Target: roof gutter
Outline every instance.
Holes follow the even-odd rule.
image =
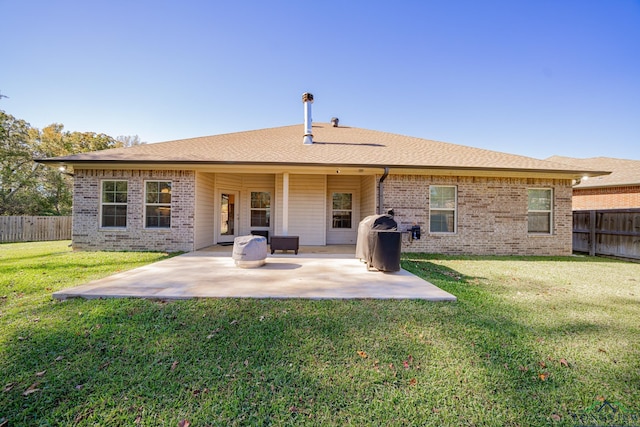
[[[309,166],[379,168],[379,165],[363,163],[322,163],[318,162],[246,161],[230,160],[226,161],[216,160],[211,161],[207,160],[138,160],[103,159],[76,159],[62,156],[51,158],[37,158],[32,160],[38,163],[53,165],[58,164],[80,165],[85,164],[110,164],[114,165],[143,164],[214,165],[246,165],[257,166],[261,165],[270,166]],[[569,174],[593,177],[611,174],[611,171],[583,170],[572,169],[568,170],[495,167],[462,166],[440,165],[426,165],[396,164],[391,167],[397,169],[463,171],[497,171],[506,172],[510,171],[535,173],[539,172],[559,174]]]
[[[380,178],[378,182],[378,198],[379,196],[378,205],[378,214],[382,214],[384,203],[384,188],[383,184],[385,180],[389,174],[389,167],[385,166],[383,174]]]
[[[356,163],[329,163],[307,162],[270,162],[248,161],[204,161],[182,160],[125,160],[109,159],[105,160],[89,159],[75,159],[66,157],[34,159],[35,162],[54,166],[66,165],[81,169],[84,164],[109,168],[118,167],[137,167],[141,165],[186,166],[215,166],[220,165],[257,166],[312,167],[328,167],[333,168],[337,167],[368,168],[380,168],[379,165]],[[427,170],[436,175],[441,171],[450,176],[460,173],[467,175],[474,173],[484,173],[484,176],[494,176],[493,173],[489,175],[485,172],[491,172],[503,174],[516,174],[536,177],[543,175],[562,175],[568,179],[571,175],[575,179],[586,176],[593,177],[605,175],[609,175],[611,171],[577,170],[538,169],[512,168],[497,168],[477,167],[421,165],[394,165],[391,167],[404,173],[408,170],[413,171]]]

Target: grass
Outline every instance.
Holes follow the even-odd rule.
[[[452,257],[405,254],[402,266],[459,297],[457,303],[365,300],[336,301],[219,299],[166,302],[133,299],[52,301],[51,292],[166,257],[157,253],[73,253],[62,243],[0,244],[0,425],[105,425],[176,426],[185,419],[193,426],[223,425],[367,425],[496,426],[579,425],[574,414],[605,416],[595,410],[604,399],[627,411],[628,418],[640,413],[640,264],[590,257],[542,258],[489,257]]]

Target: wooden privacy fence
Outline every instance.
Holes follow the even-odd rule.
[[[592,255],[606,255],[627,258],[640,259],[640,209],[620,209],[618,210],[589,210],[573,212],[573,250],[579,252],[586,252]]]
[[[61,240],[71,239],[71,232],[72,216],[0,216],[0,242],[15,242],[38,241]]]

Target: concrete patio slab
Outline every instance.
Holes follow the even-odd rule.
[[[268,256],[266,266],[249,269],[236,267],[229,253],[210,251],[199,251],[185,254],[132,270],[123,272],[76,287],[54,293],[52,297],[62,300],[74,297],[90,299],[135,297],[159,299],[220,298],[234,297],[243,298],[284,298],[339,299],[367,298],[380,299],[421,299],[433,301],[455,301],[456,297],[426,281],[404,270],[391,273],[368,271],[366,265],[352,255],[328,254],[277,254]]]

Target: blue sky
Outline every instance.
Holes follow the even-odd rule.
[[[313,120],[325,122],[339,116],[341,124],[427,138],[539,158],[557,155],[580,157],[608,156],[640,160],[640,0],[566,0],[316,1],[129,1],[0,0],[0,38],[4,41],[0,63],[0,93],[9,97],[0,100],[0,108],[41,128],[54,122],[64,124],[66,130],[99,132],[113,136],[138,134],[143,141],[152,142],[303,123],[302,92],[314,93]]]

